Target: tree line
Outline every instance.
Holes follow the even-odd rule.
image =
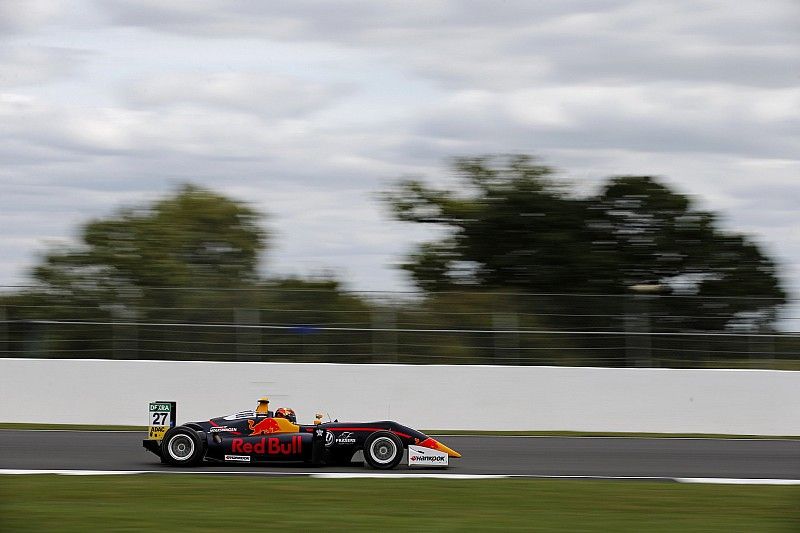
[[[90,221],[81,228],[79,244],[50,250],[32,271],[32,287],[1,297],[0,304],[5,314],[4,353],[12,355],[42,351],[58,356],[106,354],[111,347],[128,356],[160,358],[198,353],[200,357],[369,361],[379,352],[404,353],[414,362],[448,361],[518,363],[521,353],[557,354],[534,360],[554,364],[579,356],[603,364],[626,364],[622,358],[606,356],[618,348],[621,338],[572,335],[471,335],[468,330],[690,332],[773,332],[778,310],[786,301],[775,263],[751,237],[723,230],[715,213],[698,208],[693,199],[651,176],[618,176],[607,178],[595,194],[581,194],[556,179],[555,170],[526,155],[456,158],[451,162],[452,187],[439,189],[419,179],[399,179],[379,196],[393,218],[408,223],[442,227],[442,238],[416,246],[401,264],[419,290],[419,298],[379,302],[344,290],[340,281],[261,276],[259,261],[273,238],[263,224],[263,215],[245,203],[191,184],[150,205],[123,208],[107,218]],[[687,354],[719,351],[702,339],[658,339],[659,347],[647,346],[673,358],[691,358]],[[296,325],[271,330],[269,335],[226,325]],[[159,323],[220,325],[199,332],[188,327],[158,328]],[[467,330],[432,338],[428,329]],[[120,348],[119,339],[135,340]],[[186,348],[203,340],[195,351]]]

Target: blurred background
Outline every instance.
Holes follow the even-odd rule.
[[[798,372],[665,371],[642,368],[800,369],[800,2],[796,0],[291,0],[0,0],[0,435],[0,502],[0,529],[18,531],[167,530],[220,531],[234,515],[255,524],[333,530],[525,530],[580,531],[800,531],[798,430]],[[166,471],[137,444],[145,434],[108,431],[143,423],[145,402],[175,399],[180,422],[251,406],[264,393],[308,421],[315,411],[344,420],[395,419],[435,435],[465,430],[444,440],[464,455],[444,479],[417,479],[404,467],[398,479],[301,479],[307,468],[239,469],[214,467],[214,479],[199,475],[83,475]],[[354,363],[361,366],[161,364],[157,360]],[[376,475],[355,464],[328,473],[362,478]]]
[[[800,237],[796,207],[800,191],[800,90],[797,85],[800,9],[792,0],[763,3],[612,1],[579,3],[479,2],[297,2],[287,7],[225,1],[223,7],[192,2],[60,1],[0,1],[0,246],[0,356],[17,357],[695,367],[800,368]]]
[[[258,258],[270,241],[258,213],[246,204],[189,184],[153,205],[122,209],[114,216],[83,225],[79,246],[50,251],[33,270],[34,284],[7,288],[1,300],[0,348],[5,356],[308,362],[787,368],[800,367],[800,335],[780,329],[788,299],[780,284],[775,263],[747,236],[720,231],[713,213],[695,210],[691,200],[647,176],[609,178],[598,196],[580,197],[548,180],[553,171],[526,155],[457,159],[452,164],[461,181],[457,190],[432,189],[419,180],[399,180],[379,197],[397,220],[444,227],[439,240],[419,244],[398,267],[407,271],[418,290],[406,292],[346,290],[336,278],[270,278],[259,275]]]

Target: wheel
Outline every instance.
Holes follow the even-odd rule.
[[[201,462],[205,454],[206,447],[204,442],[195,430],[185,427],[176,427],[169,430],[165,435],[161,445],[161,455],[163,460],[167,463],[174,466],[193,466]]]
[[[365,460],[372,468],[381,469],[391,469],[396,467],[402,459],[404,447],[402,441],[393,433],[386,431],[380,431],[371,434],[365,441],[364,450],[364,456]]]

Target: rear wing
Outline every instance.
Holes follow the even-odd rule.
[[[148,433],[147,440],[161,441],[168,430],[176,425],[176,402],[172,401],[158,401],[149,403],[148,417]]]

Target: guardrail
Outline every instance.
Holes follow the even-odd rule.
[[[93,358],[214,361],[501,365],[692,368],[800,369],[800,322],[796,303],[773,298],[634,294],[547,294],[473,291],[436,293],[422,299],[407,293],[380,292],[353,293],[327,289],[301,290],[265,287],[236,289],[148,287],[155,300],[133,295],[119,301],[110,295],[78,298],[21,287],[16,292],[0,285],[0,357],[55,358]]]

